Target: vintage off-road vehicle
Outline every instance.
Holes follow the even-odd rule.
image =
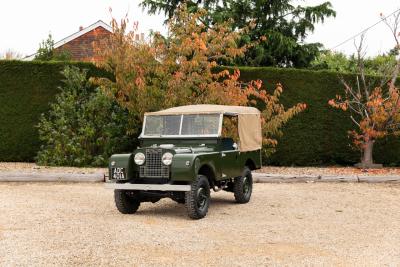
[[[262,140],[259,109],[249,107],[214,105],[191,105],[172,108],[145,114],[142,132],[139,138],[140,146],[133,153],[112,155],[109,162],[109,178],[105,187],[113,189],[116,207],[121,213],[130,214],[137,212],[141,202],[156,202],[162,198],[167,197],[185,205],[189,217],[195,219],[203,218],[207,213],[210,202],[210,189],[217,191],[222,190],[233,192],[237,203],[246,203],[250,200],[253,184],[251,171],[261,167],[261,144]]]

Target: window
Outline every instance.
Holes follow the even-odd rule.
[[[231,138],[235,143],[239,142],[238,125],[238,117],[236,116],[224,116],[223,118],[222,133],[222,137],[227,138]]]
[[[219,130],[219,126],[220,116],[219,114],[209,114],[205,115],[184,115],[183,118],[182,128],[181,135],[217,135]]]
[[[180,136],[178,135],[187,136],[204,136],[213,135],[215,136],[219,134],[220,114],[198,114],[196,115],[163,115],[159,116],[153,115],[146,116],[143,135],[146,136]]]
[[[179,133],[181,117],[180,115],[169,115],[165,116],[147,116],[146,119],[146,123],[144,129],[144,135],[151,136],[174,135],[179,135]]]

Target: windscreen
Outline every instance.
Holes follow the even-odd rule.
[[[203,115],[184,115],[183,118],[181,134],[184,135],[217,135],[219,130],[219,126],[220,114],[205,114]]]
[[[178,135],[187,136],[197,136],[218,135],[219,131],[220,119],[220,114],[197,114],[195,115],[154,115],[146,116],[144,128],[144,136],[180,136]]]

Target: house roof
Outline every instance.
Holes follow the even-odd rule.
[[[79,37],[97,28],[97,27],[101,27],[105,29],[110,32],[112,32],[112,27],[105,23],[101,20],[100,20],[91,25],[73,34],[72,34],[65,38],[59,41],[54,44],[54,48],[57,48]]]
[[[112,27],[101,20],[98,21],[83,29],[70,35],[59,41],[54,44],[54,48],[57,48],[81,36],[99,27],[101,27],[110,32],[112,32]],[[27,61],[32,60],[33,60],[36,54],[36,53],[26,57],[22,59]]]

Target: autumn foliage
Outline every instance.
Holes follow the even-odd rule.
[[[358,74],[356,86],[352,86],[347,82],[342,80],[344,87],[344,96],[337,95],[335,99],[329,100],[328,104],[333,107],[345,111],[349,111],[351,119],[357,128],[349,132],[354,141],[354,143],[362,152],[361,167],[366,168],[374,166],[372,153],[374,142],[378,139],[391,134],[400,135],[400,93],[396,83],[400,70],[400,56],[396,61],[396,65],[382,69],[381,73],[382,79],[379,86],[373,86],[367,79],[365,73],[364,59],[363,56],[365,53],[362,48],[364,36],[362,36],[360,43],[357,49],[357,66]],[[395,45],[393,52],[398,55],[400,50],[400,33],[398,30],[400,23],[400,11],[393,15],[393,21],[390,23],[388,19],[382,18],[393,34],[395,41]]]
[[[354,142],[357,147],[364,148],[368,143],[377,139],[382,138],[389,134],[399,134],[400,114],[400,107],[399,88],[392,86],[385,90],[380,87],[376,87],[367,95],[359,93],[355,93],[353,89],[346,84],[345,88],[346,96],[344,99],[339,95],[329,101],[329,104],[333,107],[341,109],[344,111],[350,110],[357,115],[350,115],[359,129],[350,132],[350,134],[353,138]],[[354,119],[358,117],[358,121]]]
[[[135,40],[135,29],[128,30],[129,21],[125,18],[119,23],[114,19],[112,20],[113,34],[105,51],[99,51],[106,60],[100,66],[115,74],[115,81],[107,79],[100,79],[96,81],[109,95],[115,98],[120,105],[128,110],[134,121],[140,122],[145,112],[158,110],[174,106],[193,104],[218,104],[262,107],[262,115],[264,142],[267,148],[273,148],[277,145],[276,136],[281,134],[280,128],[291,118],[306,108],[305,104],[299,104],[287,109],[278,101],[283,89],[279,83],[271,93],[264,88],[261,80],[257,80],[246,83],[240,81],[240,71],[236,69],[232,72],[215,68],[224,63],[231,62],[236,58],[244,56],[245,50],[255,44],[249,44],[245,46],[238,46],[238,40],[246,28],[239,31],[232,31],[231,20],[207,28],[203,22],[207,14],[204,9],[194,13],[188,12],[186,6],[182,6],[168,22],[168,36],[162,36],[159,32],[152,35],[151,40],[140,42]],[[258,42],[262,42],[266,37],[261,37]]]

